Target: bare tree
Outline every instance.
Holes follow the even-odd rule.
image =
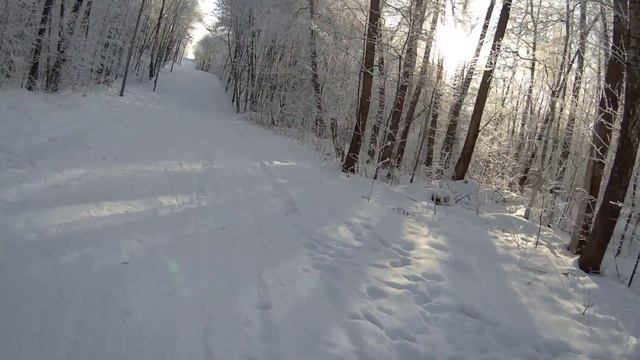
[[[431,118],[426,137],[427,144],[426,145],[425,167],[431,168],[433,164],[433,157],[436,137],[436,133],[438,128],[438,121],[440,113],[440,104],[442,96],[442,89],[441,89],[443,73],[443,60],[441,57],[438,62],[436,81],[433,91],[430,114]]]
[[[128,51],[127,56],[125,68],[120,91],[119,96],[123,97],[125,90],[128,77],[131,59],[135,45],[141,17],[145,6],[146,0],[142,0],[138,14],[134,31]]]
[[[160,32],[162,24],[164,17],[164,9],[165,11],[166,0],[161,0],[161,6],[157,21],[155,27],[153,45],[152,43],[149,65],[149,76],[148,74],[149,79],[153,79],[157,70],[155,64],[156,66],[156,58],[158,55],[159,50]]]
[[[593,127],[588,163],[586,167],[585,184],[589,197],[584,211],[578,219],[569,248],[573,253],[580,253],[586,242],[593,220],[600,191],[601,182],[604,175],[605,165],[611,139],[611,131],[617,115],[624,78],[625,66],[625,55],[623,38],[627,5],[627,0],[615,0],[613,12],[613,31],[610,55],[607,64],[604,86],[598,107],[598,114]]]
[[[380,130],[384,123],[385,108],[386,100],[386,83],[385,60],[385,55],[381,35],[379,35],[379,43],[377,69],[378,88],[377,97],[377,107],[374,122],[371,131],[368,152],[368,162],[374,161],[378,148],[378,139]]]
[[[587,273],[594,274],[600,273],[600,267],[618,220],[621,210],[620,204],[624,201],[632,175],[637,155],[638,146],[640,142],[640,0],[630,0],[628,10],[628,27],[626,52],[627,56],[625,78],[625,101],[620,134],[610,175],[602,197],[602,203],[596,215],[587,244],[578,261],[580,268]]]
[[[586,21],[587,13],[587,5],[586,0],[580,0],[579,31],[579,35],[575,75],[572,90],[572,95],[568,120],[564,132],[565,135],[561,147],[560,155],[558,161],[558,171],[556,175],[556,181],[562,180],[566,171],[566,166],[573,141],[574,130],[576,119],[576,113],[578,109],[583,76],[584,75],[586,43],[588,34]]]
[[[362,143],[362,139],[366,126],[370,106],[373,81],[373,71],[375,59],[375,50],[379,32],[380,4],[380,0],[370,0],[369,13],[365,43],[363,65],[361,71],[362,81],[362,85],[360,86],[359,101],[355,126],[348,151],[342,166],[343,171],[349,173],[355,172],[359,156]]]
[[[404,125],[398,144],[398,148],[396,152],[396,157],[395,162],[396,166],[400,166],[404,154],[409,131],[413,123],[419,100],[427,79],[427,71],[430,66],[430,56],[434,37],[440,15],[440,7],[438,1],[435,2],[429,31],[425,45],[425,49],[423,55],[420,70],[417,79],[416,85],[405,116]]]
[[[411,18],[407,38],[406,52],[404,56],[401,75],[399,80],[395,98],[391,112],[390,119],[384,142],[381,149],[380,162],[385,166],[391,165],[393,150],[396,144],[401,117],[404,109],[407,94],[415,68],[417,44],[418,36],[423,24],[425,12],[424,0],[414,0],[414,12]]]
[[[27,82],[26,89],[30,91],[34,90],[39,77],[40,65],[40,58],[42,51],[42,45],[45,34],[51,23],[51,16],[53,0],[45,0],[40,21],[40,24],[35,42],[33,46],[33,51],[30,69]]]
[[[321,89],[318,72],[318,67],[316,37],[315,21],[316,5],[315,0],[308,0],[309,13],[310,19],[310,29],[309,46],[310,56],[309,54],[311,69],[311,81],[313,88],[313,96],[315,109],[314,124],[313,129],[316,136],[321,137],[323,136],[325,130],[325,126],[322,113],[323,113],[322,106]]]
[[[469,127],[462,151],[454,170],[453,180],[461,180],[465,178],[474,150],[479,133],[482,116],[489,92],[493,74],[500,51],[502,40],[505,34],[510,14],[511,6],[511,0],[504,0],[501,10],[496,31],[494,37],[491,50],[480,85],[470,122]]]
[[[476,48],[468,69],[460,88],[455,96],[455,99],[451,106],[448,117],[448,124],[446,129],[441,151],[441,166],[446,169],[449,168],[450,158],[457,135],[458,123],[465,99],[474,76],[476,67],[491,20],[495,4],[495,0],[491,0],[487,9]]]

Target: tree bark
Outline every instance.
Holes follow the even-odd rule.
[[[637,194],[638,176],[638,171],[636,171],[633,182],[632,187],[632,191],[629,197],[630,199],[630,205],[625,224],[623,231],[622,231],[614,257],[619,257],[621,254],[624,246],[626,234],[630,225],[632,221],[635,210],[635,199]]]
[[[380,6],[380,0],[370,0],[369,14],[366,34],[363,65],[361,69],[362,80],[362,84],[360,88],[359,101],[355,126],[348,151],[342,166],[342,171],[348,173],[354,173],[356,168],[362,143],[362,139],[366,126],[370,106],[373,81],[373,70],[375,59],[375,50],[379,32]]]
[[[588,190],[589,196],[582,219],[577,224],[569,248],[573,253],[579,254],[586,243],[593,220],[605,167],[611,138],[611,132],[617,116],[624,77],[625,67],[625,57],[623,37],[627,4],[627,0],[614,0],[613,32],[610,55],[607,64],[604,88],[601,95],[598,107],[598,115],[593,127],[587,170],[590,176],[585,179],[585,186]]]
[[[482,116],[491,85],[492,77],[500,51],[502,40],[504,36],[508,22],[511,8],[511,0],[504,0],[500,14],[490,53],[477,96],[470,122],[469,127],[462,151],[454,170],[453,180],[463,180],[467,173],[479,134]]]
[[[580,269],[590,274],[599,274],[602,261],[617,223],[621,208],[619,204],[624,202],[627,190],[632,176],[640,140],[640,0],[629,0],[628,15],[629,24],[626,45],[627,58],[626,62],[625,101],[620,134],[610,176],[604,191],[601,205],[594,220],[593,227],[586,246],[578,261]]]
[[[368,162],[374,161],[378,148],[378,141],[380,129],[384,123],[384,118],[386,99],[386,86],[385,63],[385,58],[384,51],[382,48],[381,36],[379,35],[378,63],[377,64],[378,77],[377,110],[375,116],[374,123],[371,131],[368,152]]]
[[[153,43],[151,51],[149,66],[149,79],[153,79],[155,76],[155,71],[158,71],[155,69],[156,57],[156,52],[159,45],[158,43],[159,39],[159,35],[160,29],[164,15],[164,11],[166,2],[166,0],[162,0],[161,5],[160,11],[157,22],[155,27],[155,31]]]
[[[529,14],[533,23],[533,32],[531,40],[531,48],[529,74],[529,84],[528,84],[524,110],[522,114],[521,120],[518,133],[518,140],[514,157],[516,164],[520,161],[522,152],[524,150],[527,137],[527,124],[532,121],[534,116],[533,93],[535,83],[536,65],[537,61],[536,57],[537,49],[538,27],[538,22],[541,5],[541,0],[538,5],[537,10],[534,16],[534,7],[533,0],[529,0]]]
[[[423,24],[425,11],[424,0],[415,0],[415,13],[412,17],[407,40],[407,48],[403,63],[401,75],[391,113],[389,125],[381,151],[380,161],[383,166],[389,166],[391,161],[393,150],[396,144],[398,131],[401,118],[404,108],[407,93],[415,69],[417,38]]]
[[[123,98],[125,90],[129,72],[130,63],[133,52],[135,45],[138,31],[141,17],[145,6],[146,0],[142,0],[138,14],[134,31],[128,51],[126,63],[122,82],[119,96]]]
[[[495,4],[495,0],[491,0],[487,10],[475,51],[464,80],[459,91],[456,95],[455,100],[451,106],[448,117],[449,119],[444,138],[440,155],[441,159],[441,164],[444,169],[448,169],[451,155],[457,134],[458,123],[464,102],[475,73],[475,68],[479,59],[481,50],[490,24],[493,11]]]
[[[58,51],[54,65],[50,75],[48,90],[52,92],[58,92],[62,68],[66,61],[66,52],[69,45],[70,38],[73,34],[77,20],[79,16],[79,12],[82,6],[84,0],[75,0],[69,20],[67,24],[63,29],[60,34],[61,37],[58,43]],[[63,14],[65,10],[62,10],[64,1],[61,6],[61,14]],[[61,22],[63,20],[61,15]]]
[[[443,93],[440,85],[443,75],[443,59],[441,58],[438,63],[436,85],[434,89],[431,111],[431,119],[428,131],[426,148],[425,167],[430,168],[433,164],[433,157],[436,137],[436,133],[438,128],[438,121],[440,113],[440,101]]]
[[[439,3],[437,1],[434,5],[434,12],[432,16],[430,28],[423,55],[420,69],[416,86],[412,95],[405,118],[404,125],[398,145],[395,162],[396,166],[400,166],[404,155],[407,140],[410,128],[414,120],[416,109],[423,89],[426,83],[427,75],[427,70],[430,65],[430,58],[433,41],[440,13]]]
[[[51,11],[53,0],[45,0],[38,31],[35,42],[33,46],[32,60],[27,82],[26,89],[30,91],[34,91],[39,77],[40,57],[42,50],[42,46],[43,38],[51,22]]]
[[[564,177],[566,170],[566,165],[571,149],[576,118],[576,113],[579,101],[585,64],[585,60],[584,56],[585,52],[588,33],[586,22],[587,5],[586,0],[580,0],[579,36],[576,65],[576,70],[572,90],[572,95],[569,116],[565,129],[565,136],[562,143],[560,153],[558,164],[558,171],[556,175],[556,181],[561,181]]]
[[[318,67],[315,22],[315,0],[308,0],[310,23],[310,31],[309,44],[311,73],[311,81],[313,89],[313,95],[315,110],[314,123],[313,128],[314,134],[318,137],[323,137],[325,130],[325,123],[324,123],[322,106],[321,89],[318,72]]]
[[[525,159],[520,176],[518,180],[518,185],[521,191],[528,182],[531,169],[537,156],[541,145],[544,150],[539,162],[540,166],[537,176],[542,176],[542,172],[543,166],[546,160],[546,156],[549,139],[545,135],[556,119],[557,109],[558,102],[561,100],[562,94],[566,86],[566,79],[571,65],[567,66],[567,61],[569,48],[570,32],[571,28],[570,23],[571,17],[570,0],[566,0],[565,21],[565,26],[563,48],[559,70],[552,86],[549,98],[549,104],[540,128],[538,131],[530,153]],[[535,197],[539,189],[536,187],[530,196]],[[542,185],[542,181],[536,181],[536,185]],[[524,215],[527,220],[529,215]]]

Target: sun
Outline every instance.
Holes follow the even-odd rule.
[[[447,6],[446,12],[442,24],[438,28],[435,40],[435,48],[436,54],[443,57],[445,70],[450,75],[454,73],[459,66],[469,62],[472,58],[478,40],[483,18],[489,3],[487,0],[470,0],[467,11],[461,21],[459,12],[456,20],[452,13],[451,7]],[[484,50],[481,55],[481,59],[488,51]],[[485,38],[485,46],[487,41]]]

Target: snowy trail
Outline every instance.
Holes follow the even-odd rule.
[[[52,96],[7,92],[1,110],[21,115],[0,139],[0,234],[0,359],[451,359],[635,358],[639,351],[636,317],[618,313],[626,306],[638,307],[638,301],[615,286],[580,277],[581,289],[567,285],[561,274],[531,272],[531,268],[547,266],[547,257],[525,253],[508,233],[495,230],[505,220],[450,207],[448,215],[434,215],[427,203],[410,201],[403,192],[379,185],[370,204],[363,199],[370,182],[342,176],[334,168],[315,159],[313,152],[246,122],[233,113],[220,82],[187,64],[171,74],[163,74],[158,95],[139,89],[125,99],[109,96]],[[620,306],[597,304],[597,297],[613,292],[626,301]],[[585,287],[596,303],[591,313],[582,315]],[[566,259],[556,258],[556,266],[566,265]],[[29,106],[18,102],[31,95]],[[505,216],[506,223],[519,221]]]

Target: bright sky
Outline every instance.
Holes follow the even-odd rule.
[[[203,15],[204,23],[198,23],[192,32],[193,40],[190,46],[187,57],[193,59],[194,55],[195,46],[199,40],[205,36],[207,32],[206,25],[210,25],[213,21],[212,13],[215,7],[215,0],[199,0],[200,10]]]
[[[462,64],[471,60],[477,43],[482,22],[489,4],[489,0],[471,0],[469,3],[468,13],[466,18],[476,20],[474,28],[470,31],[454,21],[451,14],[450,6],[447,6],[447,13],[444,21],[438,28],[436,39],[436,50],[444,59],[445,71],[451,74]],[[485,48],[487,48],[487,44],[491,42],[492,36],[488,36],[485,40]],[[500,9],[497,5],[494,9],[494,14]]]

